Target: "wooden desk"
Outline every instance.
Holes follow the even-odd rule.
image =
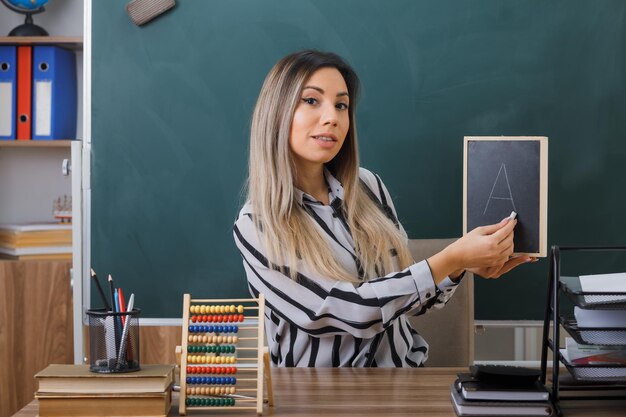
[[[314,369],[304,368],[272,369],[275,405],[264,409],[264,416],[286,416],[327,417],[353,415],[358,416],[405,416],[456,417],[450,398],[450,385],[462,368],[377,369],[331,368],[320,368]],[[592,406],[570,401],[564,408],[565,417],[611,417],[624,416],[623,405],[600,407],[596,404]],[[190,411],[187,416],[215,416],[219,415],[256,417],[256,412],[203,413]],[[15,415],[22,417],[35,417],[38,410],[35,400]],[[169,415],[178,416],[177,400]]]

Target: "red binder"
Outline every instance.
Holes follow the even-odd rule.
[[[32,136],[31,131],[32,94],[32,46],[18,46],[17,51],[17,119],[16,139],[20,140],[30,140]]]

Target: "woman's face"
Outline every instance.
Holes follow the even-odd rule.
[[[335,68],[328,67],[319,69],[305,82],[300,101],[294,112],[289,141],[291,151],[298,169],[316,168],[332,160],[337,154],[342,146],[350,126],[349,113],[348,109],[349,105],[348,89],[344,79],[340,72]]]

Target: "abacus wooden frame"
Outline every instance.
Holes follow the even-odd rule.
[[[257,358],[240,358],[246,360],[256,360],[257,368],[242,368],[247,371],[256,371],[256,399],[242,400],[248,402],[254,401],[257,405],[253,406],[193,406],[193,410],[211,411],[228,410],[256,410],[257,415],[262,415],[264,401],[267,401],[269,406],[273,406],[273,395],[269,359],[269,355],[264,345],[264,315],[265,299],[263,294],[259,294],[259,298],[241,299],[192,299],[190,294],[184,294],[183,307],[182,344],[176,351],[180,351],[180,386],[179,415],[186,415],[188,406],[186,405],[187,391],[186,384],[190,318],[190,308],[192,304],[207,303],[222,305],[230,305],[234,303],[256,304],[257,306],[244,307],[245,310],[259,309],[256,316],[245,316],[244,321],[256,318],[258,322],[258,326],[241,326],[240,329],[247,330],[256,329],[256,335],[257,347],[248,349],[257,350]],[[267,386],[267,398],[264,398],[264,381]],[[243,399],[235,399],[236,402]]]

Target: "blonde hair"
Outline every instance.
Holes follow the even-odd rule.
[[[356,252],[366,279],[384,275],[395,271],[399,265],[402,270],[412,263],[405,238],[395,225],[382,211],[363,188],[359,180],[359,166],[355,114],[356,101],[359,87],[358,77],[351,67],[335,54],[308,50],[292,54],[279,61],[268,74],[261,89],[253,114],[250,139],[248,198],[252,206],[253,220],[265,245],[267,260],[295,280],[297,275],[297,263],[300,259],[321,275],[344,281],[358,282],[359,278],[350,273],[337,259],[312,219],[298,202],[294,188],[296,174],[289,145],[290,129],[295,109],[301,97],[302,88],[311,75],[320,68],[333,67],[341,73],[346,83],[351,103],[349,110],[350,126],[344,143],[338,154],[326,166],[341,183],[344,189],[344,214],[355,244]],[[394,265],[393,253],[397,254],[398,266]]]

